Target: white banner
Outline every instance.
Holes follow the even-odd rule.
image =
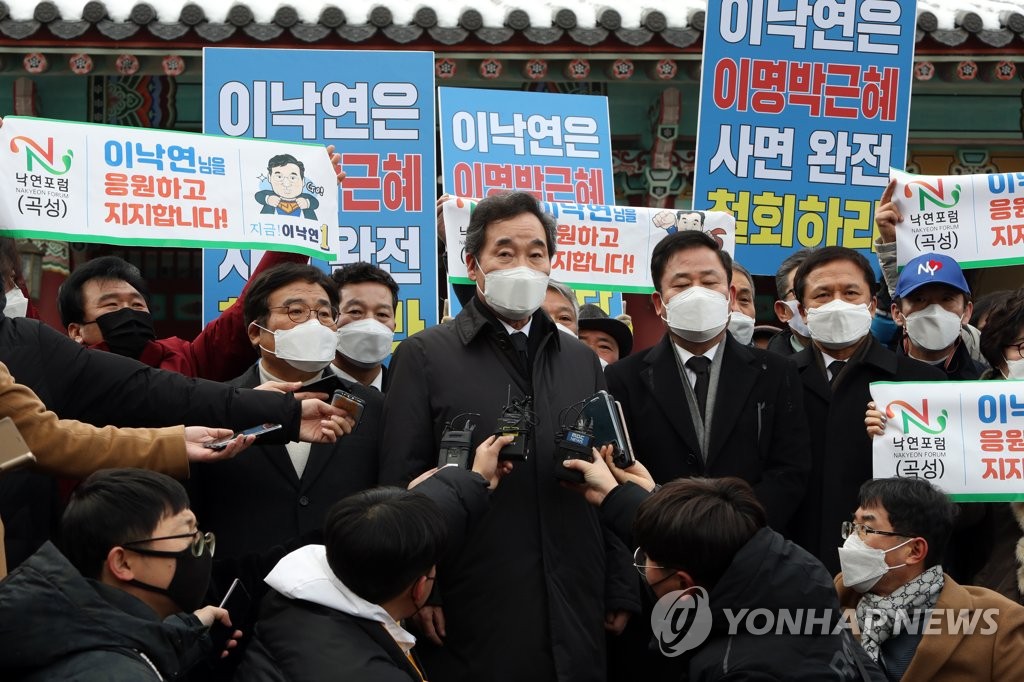
[[[939,176],[914,175],[893,170],[890,177],[898,180],[892,198],[903,217],[896,230],[897,263],[901,267],[918,255],[932,252],[944,254],[956,259],[964,269],[1024,264],[1024,173],[1010,173],[983,175]]]
[[[654,291],[650,270],[651,253],[658,242],[667,235],[683,230],[701,230],[715,239],[723,250],[732,255],[735,251],[735,221],[730,213],[618,206],[541,202],[542,209],[554,217],[557,223],[556,252],[552,260],[551,277],[574,288],[618,291],[628,293],[650,293]],[[478,200],[455,197],[443,205],[450,282],[470,283],[465,264],[465,236],[471,213]]]
[[[31,237],[69,241],[156,246],[225,247],[284,250],[320,257],[336,255],[337,191],[336,175],[323,146],[215,136],[8,116],[0,129],[0,233],[13,237]]]
[[[1024,381],[1000,381],[940,382],[877,382],[871,384],[871,398],[888,419],[883,435],[873,438],[873,473],[875,477],[923,478],[940,487],[956,501],[1024,501]]]

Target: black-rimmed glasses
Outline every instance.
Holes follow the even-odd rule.
[[[174,557],[180,554],[182,550],[176,551],[156,550],[148,548],[137,549],[132,546],[162,540],[189,538],[193,539],[190,548],[193,555],[198,558],[208,549],[210,557],[214,555],[216,543],[215,535],[211,532],[203,533],[197,530],[190,533],[142,539],[122,544],[122,546],[140,554],[151,556]]]

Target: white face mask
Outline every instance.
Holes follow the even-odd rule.
[[[27,313],[28,300],[24,295],[20,288],[16,286],[9,291],[5,292],[6,300],[6,304],[3,310],[3,314],[7,317],[11,318],[20,317],[25,317]]]
[[[912,538],[888,550],[883,550],[870,547],[861,539],[857,533],[853,533],[846,540],[843,546],[838,549],[840,562],[844,585],[860,593],[868,592],[888,571],[907,565],[889,566],[885,560],[885,554],[905,545],[913,540]]]
[[[871,331],[872,314],[867,304],[853,304],[837,299],[822,306],[807,309],[807,324],[812,338],[822,346],[829,349],[840,349],[848,347],[859,341]]]
[[[368,370],[378,365],[391,353],[394,333],[391,329],[382,323],[372,318],[367,318],[354,321],[341,327],[337,331],[337,351],[355,365]]]
[[[1019,359],[1015,360],[1005,360],[1007,367],[1005,374],[1007,379],[1011,379],[1024,380],[1024,359]]]
[[[787,323],[791,330],[805,338],[809,338],[811,333],[798,309],[799,303],[795,300],[782,301],[790,310],[792,314]]]
[[[693,286],[673,296],[665,305],[667,316],[662,318],[674,332],[685,340],[698,343],[710,340],[723,331],[728,323],[729,311],[729,298],[718,291],[699,286]]]
[[[498,315],[510,320],[523,320],[531,316],[543,304],[547,291],[549,276],[541,272],[525,266],[508,269],[494,270],[485,274],[483,295],[488,305]]]
[[[565,326],[560,323],[555,322],[555,327],[561,332],[569,335],[576,338],[577,336],[572,330]]]
[[[734,311],[730,313],[728,325],[728,329],[737,341],[743,345],[747,345],[751,342],[753,335],[755,323],[754,319],[741,312]]]
[[[907,315],[905,319],[907,334],[912,342],[924,349],[932,351],[942,350],[953,344],[959,336],[962,326],[961,317],[937,304],[931,304],[926,308]]]
[[[273,334],[275,343],[275,351],[261,347],[265,352],[272,353],[299,371],[312,372],[322,370],[334,359],[337,342],[336,333],[315,319],[311,319],[290,329],[273,331],[257,325],[261,329]]]

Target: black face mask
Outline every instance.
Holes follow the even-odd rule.
[[[127,306],[116,311],[99,316],[95,320],[111,352],[134,359],[138,359],[146,344],[156,338],[152,317],[150,312],[135,310]]]
[[[129,550],[144,555],[167,556],[172,553],[176,562],[175,572],[167,588],[161,588],[133,579],[128,583],[146,590],[167,596],[180,609],[185,612],[191,612],[201,607],[206,594],[212,569],[212,554],[208,551],[203,551],[199,557],[194,556],[191,546],[177,553],[155,552],[151,550],[137,549]]]
[[[657,603],[660,599],[654,589],[658,585],[670,579],[676,575],[675,570],[664,577],[652,583],[648,582],[646,578],[642,576],[641,580],[642,586],[651,602],[652,603]]]

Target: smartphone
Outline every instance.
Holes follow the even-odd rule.
[[[213,642],[213,657],[219,658],[231,637],[234,630],[240,629],[248,617],[252,602],[252,597],[237,577],[230,586],[219,607],[228,611],[233,626],[227,626],[216,620],[210,629],[210,635]]]
[[[332,372],[330,376],[325,377],[302,387],[296,392],[301,393],[322,393],[330,396],[337,390],[342,387],[341,381]]]
[[[248,435],[258,436],[282,428],[281,424],[266,423],[261,425],[238,432],[227,438],[215,441],[204,443],[204,447],[215,450],[223,450],[231,441],[240,436],[250,436]]]
[[[22,437],[16,426],[10,417],[4,417],[0,422],[0,474],[5,473],[36,462],[36,457],[31,453],[30,449]]]
[[[340,389],[335,391],[331,399],[331,405],[337,408],[344,409],[355,422],[353,428],[359,424],[365,405],[365,401],[354,395]]]
[[[582,414],[591,420],[593,431],[593,446],[599,448],[610,443],[614,446],[613,459],[616,466],[623,469],[632,465],[635,461],[632,447],[626,427],[621,405],[605,390],[601,390],[585,405]]]

